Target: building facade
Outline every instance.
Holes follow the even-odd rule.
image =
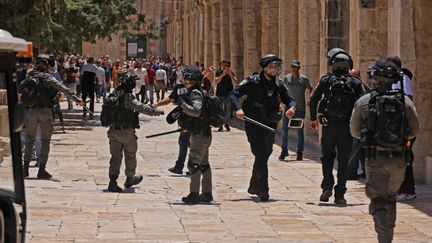
[[[421,132],[414,147],[416,158],[414,165],[416,179],[420,182],[432,183],[432,154],[429,143],[432,133],[431,114],[432,102],[432,73],[429,69],[432,62],[432,49],[427,47],[432,41],[432,1],[426,0],[258,0],[172,0],[167,8],[169,19],[167,41],[167,53],[177,57],[183,56],[185,64],[198,61],[206,66],[217,65],[224,59],[229,59],[241,80],[259,69],[258,59],[268,53],[278,54],[284,61],[283,75],[289,72],[290,59],[299,59],[302,64],[301,72],[307,74],[315,84],[323,74],[328,70],[326,52],[333,47],[341,47],[350,53],[354,61],[354,67],[360,69],[363,79],[367,78],[366,69],[373,64],[375,60],[391,55],[397,55],[401,57],[403,65],[414,72],[415,97],[414,98],[421,124]]]

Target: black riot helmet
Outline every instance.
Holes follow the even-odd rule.
[[[383,83],[391,84],[396,83],[398,82],[401,74],[398,70],[398,68],[392,61],[384,59],[380,59],[371,67],[368,70],[368,75],[370,79],[373,79],[379,81]]]
[[[49,62],[49,58],[48,55],[42,54],[41,54],[37,56],[35,60],[35,69],[39,71],[44,72],[48,71]]]
[[[333,73],[337,76],[344,75],[342,74],[347,74],[353,67],[353,62],[351,56],[341,48],[332,48],[327,54],[328,59],[328,63],[332,68],[332,73]]]
[[[122,86],[124,87],[126,92],[132,92],[136,85],[136,80],[140,79],[139,78],[138,76],[129,71],[125,70],[118,73],[118,76]]]
[[[193,86],[201,86],[202,82],[202,81],[204,77],[199,68],[195,66],[185,65],[182,69],[183,76],[185,80],[190,80],[193,84]]]
[[[261,67],[263,69],[269,65],[271,63],[280,64],[281,66],[282,62],[282,59],[277,56],[278,55],[272,54],[267,54],[267,55],[260,59],[259,64]]]

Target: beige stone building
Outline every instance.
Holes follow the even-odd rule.
[[[137,8],[137,12],[146,16],[146,21],[153,23],[159,28],[154,34],[158,36],[158,39],[147,38],[147,31],[145,28],[140,31],[131,31],[131,34],[137,37],[137,40],[128,40],[122,37],[121,33],[111,35],[112,40],[105,39],[96,41],[96,43],[83,42],[82,47],[82,54],[87,56],[100,57],[107,54],[109,55],[111,59],[119,59],[123,61],[127,58],[139,57],[148,56],[146,55],[160,56],[167,53],[166,48],[166,35],[159,30],[163,19],[169,18],[166,14],[170,11],[166,9],[169,5],[167,0],[136,0],[135,7]],[[139,45],[135,45],[136,42]]]
[[[329,49],[335,47],[344,48],[352,55],[355,67],[361,70],[363,79],[367,79],[366,70],[376,59],[396,54],[401,57],[403,65],[414,71],[415,101],[420,118],[422,131],[418,137],[415,147],[416,160],[414,166],[417,181],[432,183],[432,152],[430,143],[432,134],[432,112],[432,73],[430,67],[432,60],[432,48],[428,48],[428,44],[432,43],[432,1],[428,0],[259,0],[174,0],[169,2],[167,8],[169,19],[167,42],[167,52],[176,57],[183,56],[186,64],[198,61],[206,66],[217,65],[223,59],[229,59],[240,77],[245,77],[259,70],[258,59],[268,53],[276,53],[284,59],[285,74],[288,70],[290,60],[297,57],[302,63],[301,72],[307,74],[315,84],[328,69],[326,55]]]
[[[432,1],[426,0],[206,0],[137,0],[137,8],[158,24],[164,16],[168,19],[167,35],[159,40],[150,40],[147,44],[147,53],[155,55],[168,54],[176,58],[183,56],[185,64],[198,61],[206,66],[218,65],[222,59],[229,59],[240,77],[245,77],[259,70],[258,59],[268,53],[276,53],[284,59],[284,74],[289,71],[289,61],[294,58],[299,59],[302,64],[301,72],[307,74],[314,84],[318,81],[320,76],[328,70],[326,54],[331,47],[342,47],[352,55],[355,68],[360,68],[363,79],[367,79],[366,70],[376,59],[396,54],[401,57],[403,65],[414,72],[415,102],[420,118],[422,132],[417,139],[415,147],[416,160],[414,166],[417,181],[432,183],[432,152],[430,143],[432,135],[432,112],[432,74],[429,69],[432,62],[432,48],[428,48],[432,40]],[[126,41],[114,35],[112,42],[100,41],[96,44],[83,43],[83,53],[95,56],[109,54],[115,58],[125,59],[127,52]]]

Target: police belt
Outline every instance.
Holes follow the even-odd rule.
[[[32,107],[26,106],[24,107],[27,109],[43,109],[47,108],[52,109],[53,107],[54,106],[42,105],[37,105],[33,106],[30,106]]]
[[[401,151],[382,150],[377,150],[376,153],[377,156],[386,158],[397,157],[403,157],[404,155],[405,154]]]
[[[111,129],[117,130],[132,129],[134,128],[130,126],[115,125],[117,126],[110,126]]]

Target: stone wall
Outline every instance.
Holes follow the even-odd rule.
[[[428,47],[432,41],[432,1],[426,0],[280,0],[266,1],[262,0],[183,0],[163,1],[146,1],[148,7],[142,11],[152,10],[152,15],[156,16],[167,15],[169,22],[166,40],[166,44],[150,44],[153,53],[170,54],[176,57],[182,56],[188,64],[198,61],[206,66],[218,65],[221,59],[230,59],[233,68],[237,73],[240,81],[251,73],[259,70],[258,59],[270,52],[278,54],[284,61],[282,76],[289,72],[289,63],[291,59],[299,59],[302,64],[301,72],[308,75],[314,85],[322,74],[328,71],[326,52],[333,47],[342,47],[350,53],[354,61],[354,67],[360,69],[363,80],[367,79],[366,71],[377,59],[392,55],[400,55],[403,65],[414,72],[415,102],[421,122],[422,131],[417,140],[415,147],[415,174],[418,181],[432,181],[432,172],[425,168],[432,168],[426,161],[432,161],[432,155],[428,143],[432,135],[431,114],[429,110],[432,106],[432,73],[428,70],[432,59],[432,49]],[[83,44],[83,52],[97,57],[103,54],[109,54],[114,58],[122,58],[125,54],[125,41],[115,37],[111,43]],[[314,132],[307,129],[307,134]]]
[[[193,18],[192,22],[202,20],[204,28],[203,48],[193,45],[176,53],[176,56],[184,55],[186,61],[190,55],[201,56],[206,66],[217,65],[219,60],[229,55],[233,67],[237,72],[240,80],[255,71],[259,71],[258,59],[271,51],[284,59],[283,75],[289,72],[289,63],[291,59],[299,59],[302,64],[301,72],[307,75],[315,85],[320,76],[328,70],[326,54],[329,49],[335,47],[342,47],[350,53],[354,61],[354,67],[360,69],[362,77],[366,79],[367,68],[378,59],[391,55],[397,55],[401,57],[403,65],[414,71],[415,101],[421,122],[422,131],[414,147],[416,156],[415,169],[416,180],[420,182],[432,181],[432,172],[425,168],[432,168],[426,161],[432,161],[432,155],[428,143],[432,135],[431,114],[428,110],[432,107],[432,74],[428,69],[432,60],[432,49],[428,48],[432,40],[432,25],[428,24],[432,21],[432,0],[316,0],[281,0],[275,1],[253,0],[200,0],[191,2],[187,0],[176,0],[179,9],[187,3],[189,7],[184,9],[184,13],[178,12],[183,17],[196,10],[203,18]],[[167,41],[177,46],[186,38],[179,38],[180,32],[176,30],[177,36],[170,36]],[[170,26],[179,26],[180,17],[170,19]],[[310,134],[315,132],[306,129]]]

